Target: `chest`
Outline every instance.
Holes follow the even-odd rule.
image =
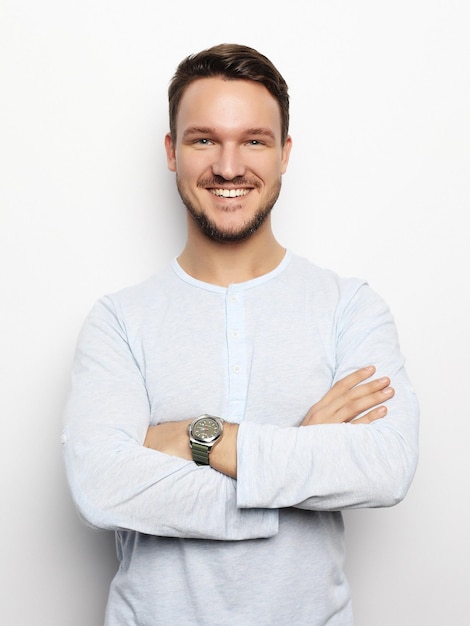
[[[298,424],[312,404],[318,400],[330,387],[335,367],[335,338],[332,317],[319,310],[311,303],[297,299],[256,298],[244,293],[229,293],[206,298],[205,303],[192,302],[182,306],[175,302],[148,323],[136,338],[133,350],[145,380],[150,403],[153,422],[183,419],[203,413],[213,413],[236,423],[245,419],[288,426]]]

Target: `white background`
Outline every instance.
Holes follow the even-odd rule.
[[[340,274],[363,276],[391,304],[422,410],[421,457],[418,473],[406,500],[394,509],[357,511],[346,514],[349,571],[358,626],[467,626],[470,622],[470,487],[469,361],[470,65],[470,3],[465,0],[398,0],[392,1],[301,0],[175,1],[167,7],[155,0],[0,0],[1,92],[1,352],[1,472],[0,621],[7,626],[101,626],[107,589],[116,565],[111,534],[87,530],[77,518],[65,482],[59,440],[61,417],[76,337],[86,313],[99,296],[145,278],[179,252],[184,240],[184,214],[164,159],[163,136],[167,129],[166,86],[177,64],[185,55],[224,41],[253,45],[272,59],[290,84],[294,149],[274,217],[276,235],[283,244]]]

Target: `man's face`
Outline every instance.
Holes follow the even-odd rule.
[[[169,170],[176,172],[179,193],[194,221],[204,234],[216,241],[239,241],[247,238],[264,224],[279,194],[282,174],[286,171],[291,145],[291,139],[281,146],[281,121],[278,103],[263,85],[248,80],[225,80],[221,78],[203,78],[191,83],[183,95],[177,117],[177,137],[175,145],[168,134],[165,140]]]

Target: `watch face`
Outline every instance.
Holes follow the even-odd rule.
[[[207,442],[211,442],[219,436],[220,432],[220,427],[217,421],[210,417],[203,417],[196,421],[193,427],[192,434],[194,438],[200,441]]]

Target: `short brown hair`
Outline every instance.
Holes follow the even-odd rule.
[[[270,60],[253,48],[237,44],[221,44],[187,57],[180,63],[170,83],[168,92],[169,102],[169,115],[170,131],[173,142],[176,142],[176,119],[180,103],[185,90],[192,82],[200,78],[215,77],[220,76],[230,80],[251,80],[263,84],[277,101],[279,105],[281,118],[281,138],[283,146],[288,136],[289,120],[289,98],[287,84],[282,76]]]

